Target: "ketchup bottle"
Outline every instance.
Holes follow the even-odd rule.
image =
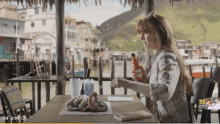
[[[142,66],[139,65],[136,58],[134,53],[130,54],[132,55],[132,64],[133,62],[134,71],[137,75],[136,76],[135,82],[136,81],[142,81],[144,77],[143,78],[144,74],[144,71],[142,67]],[[139,74],[137,74],[138,72]],[[140,72],[141,72],[142,73],[140,73]]]

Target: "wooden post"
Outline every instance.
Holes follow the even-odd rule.
[[[212,77],[213,67],[211,65],[210,74],[210,80]]]
[[[140,93],[137,92],[136,94],[139,99],[140,99]],[[137,61],[139,64],[139,57],[137,55]]]
[[[146,17],[150,12],[154,11],[154,0],[146,0]]]
[[[103,82],[102,68],[102,60],[100,56],[99,58],[99,79],[98,77],[99,83],[99,88],[100,92],[99,90],[101,96],[102,94],[103,96],[103,85],[102,80]]]
[[[46,78],[46,70],[47,66],[46,68],[47,64],[45,62],[44,64],[44,75]]]
[[[145,16],[147,16],[150,12],[154,11],[154,0],[146,0],[146,9]],[[150,111],[150,98],[149,97],[145,97],[146,99],[146,106]]]
[[[17,77],[20,77],[20,65],[19,58],[19,54],[18,53],[16,54],[17,58],[16,65],[16,69]],[[18,82],[20,92],[21,91],[22,92],[21,86],[21,82]],[[13,86],[13,83],[12,84]]]
[[[42,109],[41,108],[41,82],[37,82],[37,87],[38,93],[37,91],[38,97],[38,110]]]
[[[204,65],[202,66],[203,72],[203,76],[205,79],[206,76],[205,69]]]
[[[88,65],[87,58],[85,56],[83,60],[84,67],[84,71],[86,71],[88,67]]]
[[[84,78],[82,79],[86,79],[87,75],[88,64],[87,59],[85,56],[83,60],[84,68]],[[84,95],[84,83],[82,83],[81,95]]]
[[[16,57],[17,55],[16,59],[17,57],[16,65],[16,69],[17,77],[21,76],[20,75],[20,65],[19,58],[19,54],[17,52]]]
[[[46,94],[46,103],[50,101],[50,82],[45,82],[45,86]]]
[[[111,81],[114,79],[115,75],[115,58],[112,58],[112,62],[111,71]],[[115,95],[115,88],[111,87],[111,95]]]
[[[216,56],[215,59],[216,69],[218,66],[218,61]]]
[[[127,76],[127,60],[125,55],[124,57],[124,77],[126,80]],[[124,88],[124,94],[127,95],[127,88]]]
[[[65,58],[64,60],[65,53],[64,51],[65,49],[64,31],[64,1],[62,0],[57,0],[55,1],[56,19],[56,47],[57,59],[56,72],[57,76],[64,76],[65,74]],[[64,81],[59,81],[61,82],[57,82],[56,89],[56,95],[63,95],[63,94],[65,91],[65,86]]]
[[[72,78],[76,77],[75,76],[74,67],[74,55],[72,55]]]
[[[32,82],[32,99],[33,103],[32,101],[33,107],[32,105],[33,109],[32,107],[33,110],[33,114],[34,113],[36,112],[35,103],[35,82]]]

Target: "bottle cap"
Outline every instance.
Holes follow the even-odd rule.
[[[131,55],[132,57],[136,55],[134,54],[133,52]]]

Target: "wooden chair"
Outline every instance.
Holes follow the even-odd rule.
[[[216,83],[218,83],[218,97],[220,97],[220,87],[219,83],[220,75],[220,66],[219,68],[217,64],[216,63],[216,68],[214,70],[213,75],[211,72],[210,79],[211,79],[209,87],[207,94],[206,98],[207,97],[212,97],[213,92],[215,84]],[[220,111],[218,110],[219,111],[207,110],[203,110],[202,113],[201,121],[202,123],[206,122],[211,123],[211,113],[218,113],[219,117],[219,122],[220,120]]]
[[[8,77],[9,77],[6,69],[2,68],[0,68],[0,73],[1,77],[0,75],[0,81],[1,83],[5,83],[7,81]],[[32,103],[32,99],[28,99],[26,98],[24,99],[25,103],[26,104],[30,104],[30,108],[28,108],[28,111],[29,109],[32,116],[34,111],[33,110]],[[3,116],[3,110],[0,110],[0,116]],[[13,83],[12,84],[13,86]]]
[[[193,94],[188,95],[187,93],[188,106],[189,110],[189,115],[190,119],[189,123],[196,123],[195,113],[194,112],[194,108],[192,104],[190,104],[191,102],[191,95]]]
[[[21,112],[23,108],[24,110],[24,112],[27,118],[29,118],[29,115],[26,108],[25,103],[25,102],[19,89],[16,87],[12,85],[8,86],[7,86],[0,88],[0,94],[2,105],[3,110],[4,114],[4,117],[7,118],[9,114],[12,118],[13,116],[13,120],[11,119],[12,122],[16,122],[17,124],[19,122],[17,117],[18,116],[17,111],[19,108]],[[8,109],[10,113],[10,114],[6,112],[6,105]],[[6,119],[5,122],[7,123],[11,122],[10,121]],[[21,120],[22,115],[21,113],[21,116],[19,120],[20,120],[21,123],[22,122],[22,118]]]
[[[195,116],[197,121],[198,113],[199,115],[198,111],[199,113],[198,109],[199,103],[199,99],[203,99],[207,96],[207,92],[211,92],[209,91],[208,91],[210,83],[210,79],[208,78],[202,78],[196,82],[193,83],[193,94],[190,101],[191,105],[196,106],[196,108],[194,110]]]

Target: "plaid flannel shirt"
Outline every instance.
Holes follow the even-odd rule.
[[[150,77],[149,81],[150,89],[151,99],[157,103],[157,107],[160,121],[164,123],[173,123],[171,122],[182,123],[187,122],[187,124],[190,119],[189,116],[188,103],[186,95],[180,86],[179,79],[180,71],[179,67],[178,62],[175,55],[173,53],[160,50],[152,57],[150,61],[151,68],[149,71],[146,67],[146,73],[148,78]],[[147,68],[150,65],[146,65]]]

